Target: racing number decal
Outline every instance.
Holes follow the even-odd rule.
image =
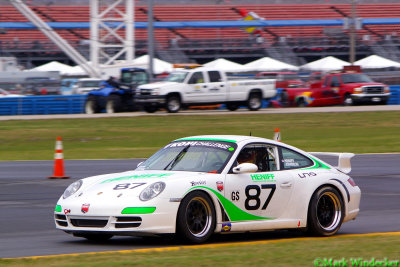
[[[245,201],[245,208],[248,210],[258,210],[261,204],[260,196],[262,188],[263,189],[271,189],[269,194],[265,202],[262,207],[262,211],[266,209],[276,189],[276,184],[262,184],[261,187],[257,185],[248,185],[245,189],[246,200]],[[250,203],[251,200],[255,201],[255,203],[251,204]],[[255,189],[255,193],[254,195],[254,191]]]
[[[118,184],[112,189],[115,190],[132,189],[133,189],[142,185],[146,183],[125,183],[123,184]],[[132,185],[131,187],[129,186]]]

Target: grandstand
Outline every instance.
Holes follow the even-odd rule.
[[[269,56],[294,64],[299,64],[324,56],[332,55],[348,61],[348,32],[340,26],[287,26],[283,27],[269,27],[263,28],[252,35],[242,28],[175,28],[155,29],[155,37],[157,45],[156,55],[163,59],[163,55],[183,54],[190,60],[200,63],[219,57],[223,57],[242,63],[246,63],[258,57]],[[230,0],[198,1],[155,1],[153,14],[156,21],[233,21],[242,19],[241,11],[255,12],[259,16],[268,20],[295,20],[342,19],[351,16],[351,4],[346,1],[335,0],[277,1],[252,1],[252,4],[243,5],[243,1]],[[51,60],[58,60],[68,63],[69,59],[38,30],[0,28],[0,55],[5,56],[15,55],[23,64],[35,64]],[[400,61],[399,40],[400,25],[364,25],[357,33],[357,54],[359,58],[374,53]],[[89,1],[47,1],[29,0],[30,6],[45,22],[89,22]],[[400,4],[393,1],[372,1],[363,1],[357,5],[357,16],[363,19],[372,18],[398,18],[400,13]],[[73,28],[56,31],[83,54],[88,56],[89,29],[81,28]],[[8,1],[0,0],[0,22],[29,22]],[[135,29],[136,56],[147,53],[147,29]],[[135,5],[135,22],[147,22],[147,1],[137,1]],[[175,59],[171,58],[165,58],[170,61]]]

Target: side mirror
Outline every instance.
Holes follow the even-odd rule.
[[[233,173],[239,174],[240,173],[253,173],[257,171],[258,169],[258,168],[255,164],[249,163],[243,163],[233,168]]]

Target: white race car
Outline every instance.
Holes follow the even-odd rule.
[[[342,223],[356,218],[359,211],[361,193],[352,178],[345,174],[351,171],[350,158],[355,154],[345,153],[327,153],[339,156],[339,166],[333,167],[313,155],[280,142],[262,138],[247,136],[196,136],[179,139],[168,144],[138,166],[136,170],[119,173],[108,174],[81,179],[71,184],[60,198],[55,208],[55,223],[57,228],[73,235],[93,240],[104,240],[116,235],[149,235],[176,234],[187,241],[195,243],[205,242],[213,233],[259,231],[281,229],[306,229],[313,235],[327,236],[335,234],[339,229]]]

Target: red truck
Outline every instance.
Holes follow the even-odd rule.
[[[293,72],[261,72],[256,75],[256,78],[263,79],[276,79],[276,88],[291,88],[304,86],[302,81],[297,73]]]
[[[321,81],[312,83],[306,88],[287,88],[283,89],[280,95],[280,101],[283,106],[318,106],[341,105],[374,104],[386,104],[390,95],[390,91],[388,86],[384,84],[374,82],[370,77],[365,74],[356,72],[341,72],[339,73],[334,73],[323,76]]]

